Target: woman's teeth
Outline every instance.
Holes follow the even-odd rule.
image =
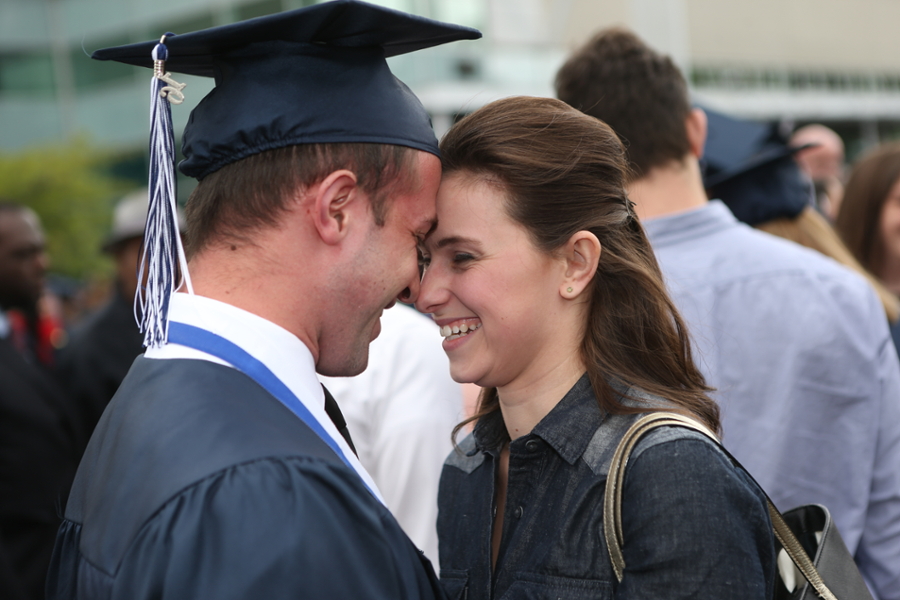
[[[452,326],[446,325],[441,328],[441,335],[449,340],[455,339],[466,335],[471,332],[472,332],[481,327],[481,323],[471,324],[472,325],[464,323],[457,326],[456,325]]]

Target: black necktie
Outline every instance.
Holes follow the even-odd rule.
[[[326,412],[342,436],[346,441],[354,453],[358,456],[347,427],[346,422],[336,401],[329,391],[323,386],[325,401],[325,408]]]

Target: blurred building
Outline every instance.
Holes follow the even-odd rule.
[[[900,40],[892,30],[900,20],[900,3],[888,0],[525,0],[375,0],[380,5],[482,28],[484,40],[458,43],[391,59],[392,69],[418,93],[433,116],[439,135],[456,117],[498,97],[514,94],[552,95],[552,78],[567,53],[601,27],[618,24],[633,28],[652,45],[673,55],[689,76],[698,101],[737,116],[802,124],[813,121],[827,123],[847,140],[850,155],[882,139],[900,137]],[[311,0],[1,0],[0,15],[0,151],[8,151],[80,134],[121,151],[122,160],[141,161],[145,151],[148,119],[149,70],[89,60],[88,55],[96,48],[155,38],[165,31],[184,32],[311,4]],[[172,110],[177,132],[186,121],[191,108],[212,87],[212,81],[185,76],[187,101]]]

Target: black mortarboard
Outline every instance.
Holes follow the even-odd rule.
[[[215,78],[216,86],[193,111],[183,134],[184,161],[178,166],[185,175],[201,178],[236,160],[269,149],[307,143],[363,142],[401,145],[438,154],[438,147],[427,113],[412,92],[390,72],[385,58],[457,40],[481,38],[476,29],[443,23],[362,2],[339,0],[223,26],[165,38],[167,71]],[[157,40],[95,51],[91,57],[153,68],[152,54]]]
[[[185,175],[201,179],[231,163],[260,152],[293,145],[319,143],[372,143],[405,146],[439,155],[438,145],[426,110],[412,92],[391,73],[385,58],[453,41],[482,37],[477,30],[427,19],[353,0],[340,0],[181,35],[167,33],[161,40],[98,50],[91,57],[152,68],[149,208],[138,281],[147,280],[136,296],[146,346],[155,347],[168,339],[168,300],[177,287],[178,262],[187,290],[193,292],[176,220],[173,132],[169,102],[178,103],[184,86],[171,79],[171,72],[214,77],[216,86],[193,110],[183,133],[182,147],[185,160],[178,166]]]
[[[781,217],[794,218],[810,202],[810,189],[792,155],[801,148],[790,147],[775,125],[737,119],[704,108],[708,118],[708,134],[703,158],[704,168],[704,184],[711,196],[722,200],[741,221],[754,225]]]

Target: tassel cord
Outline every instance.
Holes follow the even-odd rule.
[[[157,63],[151,85],[150,131],[150,176],[147,220],[138,273],[140,284],[135,299],[135,315],[145,336],[143,345],[155,348],[165,343],[168,336],[168,313],[171,296],[183,282],[190,294],[194,294],[177,222],[174,138],[170,104],[167,98],[167,81],[163,80],[166,49],[162,42],[153,50],[153,58]],[[179,265],[182,279],[175,283]]]

